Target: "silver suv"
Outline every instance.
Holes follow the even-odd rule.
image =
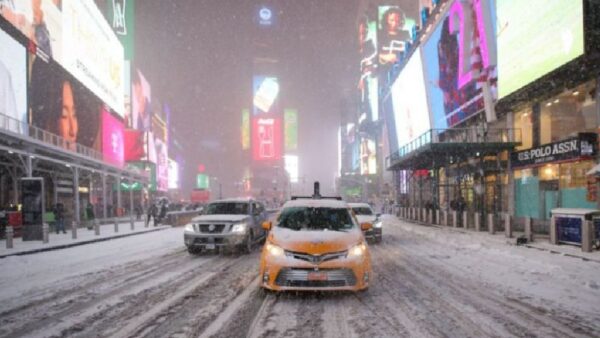
[[[253,245],[265,238],[266,232],[261,225],[267,218],[267,214],[263,204],[253,199],[227,199],[213,202],[207,205],[200,216],[193,218],[191,222],[185,226],[184,235],[184,241],[189,253],[196,254],[204,250],[235,249],[239,251],[249,253],[252,249]]]

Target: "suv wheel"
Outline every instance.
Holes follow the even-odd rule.
[[[192,247],[194,246],[189,246],[188,245],[187,250],[189,254],[197,255],[201,253],[201,249],[200,248]]]
[[[244,253],[246,253],[248,254],[252,252],[253,246],[254,237],[251,231],[250,231],[248,236],[247,237],[245,242],[243,245]]]

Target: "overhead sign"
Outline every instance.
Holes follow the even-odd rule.
[[[293,109],[284,109],[284,132],[285,148],[286,152],[289,151],[296,150],[298,146],[298,114],[297,110]]]
[[[581,133],[578,137],[572,138],[557,142],[551,143],[525,150],[511,153],[511,168],[517,168],[541,165],[552,162],[575,160],[584,157],[594,156],[597,151],[596,144],[597,135],[592,133]]]

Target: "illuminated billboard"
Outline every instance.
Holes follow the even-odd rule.
[[[500,98],[512,93],[584,53],[583,1],[577,0],[531,0],[527,1],[509,0],[496,1],[498,24],[501,29],[497,34],[498,54],[498,94]]]
[[[279,97],[280,88],[278,78],[274,77],[260,76],[254,76],[253,91],[253,115],[266,114],[274,113],[275,114],[279,113]]]
[[[426,92],[421,55],[417,50],[412,56],[394,83],[391,88],[391,99],[392,97],[394,124],[398,147],[402,147],[425,132],[430,129],[430,120]]]
[[[445,16],[441,18],[426,42],[422,44],[429,101],[431,111],[433,128],[442,129],[455,126],[483,110],[484,106],[482,88],[482,83],[490,79],[492,99],[495,99],[496,90],[492,80],[495,74],[497,53],[494,36],[495,16],[491,0],[470,1],[454,1]]]
[[[366,118],[372,121],[378,120],[379,116],[378,99],[378,91],[377,58],[377,25],[376,21],[367,15],[363,15],[359,22],[358,31],[360,62],[360,78],[358,83],[360,108],[360,113],[365,114]]]
[[[180,188],[179,179],[179,165],[175,160],[169,159],[168,162],[168,189],[178,189]]]
[[[32,125],[61,137],[59,146],[75,151],[78,144],[101,151],[101,136],[100,129],[101,113],[104,108],[104,104],[84,86],[74,79],[55,63],[46,61],[41,57],[30,54],[30,58],[34,60],[30,69],[29,86],[29,118]]]
[[[363,138],[360,144],[360,175],[369,175],[376,174],[377,172],[376,144],[374,140]]]
[[[0,127],[16,133],[27,133],[28,128],[26,128],[27,118],[27,68],[26,64],[27,60],[25,48],[2,30],[0,30],[0,71],[0,116],[4,122]],[[8,121],[5,121],[4,117],[8,117]]]
[[[124,130],[122,122],[118,119],[112,116],[108,111],[104,110],[102,113],[102,148],[103,158],[105,162],[112,164],[120,168],[124,166]]]
[[[297,155],[285,155],[284,157],[284,161],[285,169],[289,176],[290,182],[293,183],[297,183],[298,181],[298,172],[299,174],[298,167],[299,161]]]
[[[285,143],[284,147],[286,152],[296,150],[298,146],[298,114],[297,110],[293,109],[284,109],[284,137]]]
[[[127,128],[140,130],[143,131],[152,131],[152,118],[151,95],[151,86],[138,68],[132,68],[133,71],[131,79],[131,113],[129,116],[125,116],[126,124]]]
[[[401,56],[407,50],[412,37],[413,31],[417,23],[416,19],[418,16],[418,5],[415,1],[409,2],[405,0],[402,6],[378,6],[378,58],[380,69],[380,73],[385,76],[385,73],[389,71],[392,65],[400,60]]]
[[[167,145],[164,141],[159,138],[155,138],[156,154],[157,188],[158,191],[168,191],[168,165],[168,152]]]
[[[281,159],[282,152],[281,131],[281,118],[266,118],[256,117],[252,119],[252,136],[253,160],[258,161],[264,161],[277,160]]]
[[[196,181],[196,188],[199,189],[209,189],[210,185],[210,183],[209,176],[205,174],[197,174]]]
[[[243,151],[244,150],[248,150],[250,147],[250,114],[248,109],[243,109],[242,112],[241,138],[241,143]]]

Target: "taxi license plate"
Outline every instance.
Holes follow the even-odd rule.
[[[307,278],[310,281],[326,281],[327,279],[327,273],[325,272],[309,272]]]
[[[206,249],[209,250],[214,250],[215,248],[215,244],[206,244]]]

